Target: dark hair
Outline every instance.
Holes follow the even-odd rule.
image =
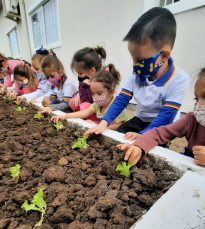
[[[87,47],[80,50],[75,53],[72,60],[71,65],[71,70],[74,71],[74,65],[77,64],[83,69],[88,70],[90,70],[93,66],[98,72],[102,67],[102,60],[105,60],[106,58],[106,52],[104,48],[102,47],[97,46],[97,48],[91,48]]]
[[[43,59],[43,58],[49,55],[49,50],[45,49],[41,50],[37,50],[35,54],[33,55],[32,60],[32,61],[38,59],[40,63]],[[53,52],[53,50],[50,51]]]
[[[0,55],[0,68],[4,67],[3,66],[3,64],[2,63],[8,60],[8,58],[1,54]]]
[[[120,73],[117,71],[114,65],[115,64],[109,64],[108,66],[103,69],[98,71],[92,76],[92,80],[90,81],[97,82],[102,82],[105,88],[107,88],[109,90],[116,87],[120,83],[121,79]]]
[[[22,63],[24,64],[18,64],[14,69],[14,77],[17,81],[18,80],[16,76],[19,75],[28,79],[28,83],[29,89],[32,93],[34,91],[33,84],[35,84],[37,88],[37,84],[35,80],[35,76],[33,72],[28,64]]]
[[[198,75],[198,78],[202,76],[205,76],[205,67],[203,67],[200,71]]]
[[[60,70],[64,70],[64,68],[62,62],[58,59],[56,55],[53,51],[54,50],[50,50],[50,55],[48,55],[45,57],[43,59],[41,63],[42,72],[43,70],[44,72],[45,68],[49,67],[47,68],[52,68],[56,71],[59,72]]]
[[[176,23],[175,19],[173,15],[168,9],[159,7],[154,7],[145,13],[137,20],[123,40],[124,41],[128,41],[136,43],[140,45],[141,44],[146,42],[150,39],[154,47],[158,50],[162,49],[164,45],[168,44],[173,48],[175,40],[176,34]]]

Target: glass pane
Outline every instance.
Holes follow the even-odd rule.
[[[166,3],[166,5],[168,5],[172,4],[172,0],[167,0]]]
[[[164,7],[165,3],[165,0],[160,0],[159,3],[159,7]]]
[[[9,36],[9,40],[11,49],[12,57],[13,57],[20,54],[18,40],[17,36],[17,32],[16,29],[12,31]]]
[[[45,39],[44,30],[43,13],[42,9],[40,9],[31,17],[32,23],[34,39],[34,44],[36,49],[37,48],[43,45],[45,45]]]
[[[177,2],[181,1],[179,0],[174,0],[174,3]]]
[[[51,0],[43,7],[44,17],[45,28],[46,38],[46,43],[49,44],[56,42],[59,38],[58,37],[58,26],[56,4],[56,0]]]

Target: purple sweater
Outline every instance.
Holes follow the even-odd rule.
[[[93,104],[91,103],[93,103],[92,94],[90,87],[90,85],[85,84],[87,83],[81,82],[79,84],[79,91],[80,99],[81,103],[86,102]]]
[[[177,121],[171,124],[166,126],[162,126],[158,128],[155,128],[146,132],[137,138],[132,145],[134,145],[138,146],[145,151],[145,156],[148,152],[148,151],[152,149],[159,144],[164,144],[172,140],[176,137],[180,138],[185,136],[188,142],[188,148],[192,153],[192,148],[195,146],[205,146],[205,127],[198,123],[195,117],[191,111],[190,113],[189,113],[185,116]]]

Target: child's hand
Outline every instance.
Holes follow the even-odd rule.
[[[31,99],[29,103],[31,104],[36,103],[37,103],[37,99]]]
[[[40,114],[46,113],[50,114],[52,111],[53,110],[49,107],[43,107],[45,108],[41,107],[40,108],[41,111]]]
[[[86,80],[82,81],[88,85],[92,84],[91,83],[91,80],[89,79],[84,79]]]
[[[124,158],[124,160],[126,160],[127,161],[128,159],[128,164],[130,164],[134,161],[136,164],[140,159],[142,154],[142,150],[141,148],[137,146],[131,145],[128,143],[124,143],[126,144],[120,144],[116,146],[122,150],[127,150],[126,154]]]
[[[16,99],[16,97],[19,95],[16,93],[7,93],[7,97],[10,97]]]
[[[80,106],[80,101],[81,103],[80,98],[80,96],[78,92],[75,97],[74,102],[75,106],[78,106],[76,107]]]
[[[66,115],[61,115],[59,116],[54,116],[51,118],[51,122],[52,121],[57,124],[58,124],[59,120],[63,120],[66,119]]]
[[[124,137],[125,140],[130,140],[131,141],[137,139],[138,135],[139,136],[141,135],[139,133],[131,132],[127,132]]]
[[[43,105],[47,107],[49,105],[50,105],[51,102],[48,96],[44,96],[42,103]]]
[[[0,94],[4,94],[5,91],[3,87],[2,89],[1,87]]]
[[[95,133],[96,135],[100,134],[104,132],[108,125],[107,121],[103,120],[98,125],[92,128],[87,130],[84,134],[85,136],[89,136],[90,134]]]
[[[195,146],[191,149],[193,150],[194,158],[194,163],[201,165],[205,165],[205,146]]]
[[[23,96],[18,96],[17,98],[17,102],[20,103],[26,98]]]

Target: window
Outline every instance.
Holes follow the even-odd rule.
[[[19,58],[20,56],[20,52],[18,38],[16,25],[14,28],[7,33],[8,39],[9,40],[9,44],[11,52],[11,56],[15,58]]]
[[[170,10],[173,14],[177,14],[186,11],[191,10],[196,8],[201,7],[205,5],[205,0],[144,0],[144,5],[143,12],[145,12],[153,7],[164,7]]]
[[[39,48],[43,45],[45,47],[50,48],[54,48],[54,47],[59,40],[58,18],[57,11],[56,0],[49,0],[35,10],[30,16],[31,25],[32,27],[33,47],[35,50]]]

